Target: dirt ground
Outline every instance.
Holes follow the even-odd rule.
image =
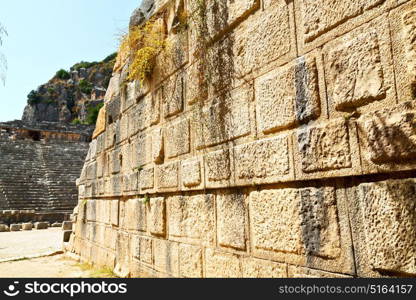
[[[60,255],[30,259],[0,263],[0,278],[53,278],[87,278],[93,276],[93,271],[87,270],[81,265],[74,261],[64,257],[61,253]]]
[[[0,262],[6,260],[10,260],[14,258],[19,258],[28,257],[45,254],[50,254],[62,250],[62,237],[63,233],[61,228],[51,228],[46,230],[18,231],[20,232],[6,232],[0,233]]]
[[[75,261],[65,257],[62,253],[62,230],[59,228],[51,228],[46,230],[40,230],[0,233],[0,278],[35,278],[39,277],[46,278],[77,278],[100,277],[111,277],[112,274],[102,270],[101,271],[93,270],[88,266],[80,264]]]

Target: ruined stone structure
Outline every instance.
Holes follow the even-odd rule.
[[[159,55],[152,73],[144,84],[125,81],[128,65],[120,53],[79,184],[80,200],[75,212],[76,224],[69,251],[86,261],[113,268],[122,276],[218,277],[289,277],[416,276],[416,1],[396,0],[224,0],[146,1],[146,11],[137,10],[134,15],[141,23],[148,14],[163,25],[168,37],[169,47]]]
[[[0,124],[0,223],[9,224],[13,222],[34,221],[46,220],[52,222],[67,219],[76,205],[78,195],[75,181],[79,177],[88,149],[88,143],[91,139],[91,126],[78,126],[44,122],[33,124],[28,124],[21,121],[13,121]]]

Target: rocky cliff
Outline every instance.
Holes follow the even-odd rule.
[[[32,91],[28,95],[28,103],[24,110],[22,121],[29,123],[34,123],[44,121],[53,122],[94,124],[98,111],[102,104],[103,100],[112,72],[115,61],[116,54],[112,54],[100,62],[80,62],[71,67],[69,71],[63,70],[59,70],[51,80]]]

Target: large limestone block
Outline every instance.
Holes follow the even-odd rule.
[[[165,152],[165,144],[164,131],[162,128],[158,128],[153,131],[152,136],[152,159],[154,163],[158,164],[163,163]]]
[[[229,192],[231,193],[218,194],[216,203],[217,213],[217,233],[219,245],[241,250],[245,250],[246,246],[247,234],[246,236],[247,228],[246,195],[238,192]]]
[[[158,198],[152,198],[151,197],[149,207],[150,205],[148,216],[148,220],[149,230],[151,234],[160,236],[164,236],[166,232],[166,211],[165,200],[162,196]]]
[[[108,125],[104,134],[105,134],[105,148],[106,150],[114,146],[116,142],[116,134],[115,130],[116,124],[114,123],[110,123],[112,124],[108,124]]]
[[[192,125],[195,136],[195,144],[198,149],[222,143],[226,141],[233,140],[247,135],[251,133],[251,124],[250,103],[253,98],[253,87],[250,85],[244,85],[231,91],[224,92],[216,98],[214,102],[201,107],[195,107],[193,113]]]
[[[361,155],[364,173],[406,170],[415,168],[416,148],[415,149],[416,137],[416,110],[413,102],[406,102],[394,107],[378,111],[364,115],[358,120],[357,124],[361,149],[362,147]]]
[[[139,199],[131,199],[124,202],[119,202],[124,204],[124,212],[119,214],[124,216],[121,226],[126,229],[131,230],[142,231],[146,231],[147,227],[147,212],[146,205]]]
[[[229,187],[234,185],[234,163],[233,159],[232,150],[227,149],[211,152],[204,156],[204,165],[205,173],[206,187],[211,188],[225,187]]]
[[[104,98],[106,103],[111,101],[119,96],[120,92],[119,88],[120,86],[120,74],[118,73],[114,74],[113,74],[112,78],[111,78],[107,89],[106,94]]]
[[[118,148],[113,150],[112,150],[109,155],[109,160],[110,170],[111,174],[116,174],[120,172],[120,154],[121,156],[120,149]]]
[[[138,90],[137,85],[140,85],[139,81],[131,81],[133,82],[128,82],[125,86],[121,87],[120,86],[121,92],[121,110],[123,113],[133,105],[136,103],[136,98],[137,100],[138,96],[136,92]]]
[[[394,64],[398,98],[399,101],[407,101],[416,98],[416,25],[416,5],[415,1],[409,1],[409,3],[398,8],[390,13],[390,18],[393,52]]]
[[[132,113],[132,117],[135,122],[135,127],[134,131],[141,131],[151,126],[159,123],[160,119],[160,107],[163,96],[159,95],[157,91],[153,92],[155,93],[150,93],[138,101],[138,103],[132,108],[133,112]]]
[[[187,68],[186,73],[186,91],[185,95],[187,100],[186,102],[190,105],[202,101],[206,100],[208,96],[208,80],[207,76],[208,72],[207,69],[208,67],[201,58]]]
[[[154,239],[154,263],[155,269],[163,273],[162,277],[167,277],[166,275],[177,277],[179,276],[179,244],[177,243],[165,240]]]
[[[154,167],[150,167],[148,168],[144,168],[144,169],[140,171],[139,179],[139,183],[140,189],[143,193],[143,191],[151,190],[154,188],[155,184],[154,185],[155,180]]]
[[[205,195],[189,196],[174,196],[167,199],[167,213],[169,233],[169,239],[187,243],[200,243],[204,245],[213,245],[215,238],[215,196],[210,194]]]
[[[86,220],[89,221],[93,221],[95,222],[97,218],[97,201],[95,200],[88,200],[90,201],[86,201]]]
[[[166,154],[168,158],[172,158],[189,153],[190,151],[190,127],[188,119],[181,119],[170,124],[166,129]]]
[[[240,258],[236,255],[221,252],[211,249],[206,249],[205,254],[205,277],[210,278],[242,278],[242,273],[240,261]]]
[[[256,191],[250,194],[250,200],[249,209],[252,251],[254,256],[281,262],[312,266],[321,269],[348,273],[353,271],[353,264],[351,255],[348,220],[342,192],[337,193],[334,187],[329,186],[320,188],[311,187],[305,188],[285,188],[281,189]]]
[[[396,101],[390,39],[388,22],[385,15],[325,45],[324,50],[325,71],[330,115],[337,115],[337,112],[350,112],[357,111],[360,113],[364,112],[388,105],[393,105]]]
[[[199,278],[203,277],[203,268],[202,255],[203,251],[200,247],[186,244],[179,244],[179,271],[181,277],[192,278]]]
[[[311,49],[323,44],[337,36],[341,35],[379,15],[398,3],[404,1],[398,0],[329,0],[320,0],[316,1],[300,0],[296,0],[295,4],[298,44],[300,54],[305,53]]]
[[[348,122],[344,119],[335,119],[328,122],[315,125],[311,125],[297,130],[294,136],[295,151],[296,179],[305,178],[317,178],[339,176],[356,174],[360,174],[361,168],[359,159],[358,146],[355,125]]]
[[[106,111],[105,104],[100,110],[97,118],[95,130],[94,131],[92,137],[94,139],[99,135],[105,131],[106,127]]]
[[[349,193],[353,205],[351,206],[352,226],[356,245],[358,276],[379,276],[383,274],[389,274],[393,276],[400,274],[416,275],[416,196],[415,192],[416,186],[416,179],[402,179],[360,184],[356,189],[356,193]]]
[[[153,261],[152,239],[146,237],[140,236],[132,236],[132,252],[134,258],[139,260],[144,263],[151,265],[152,265]]]
[[[186,28],[182,28],[179,24],[178,30],[174,30],[177,32],[171,32],[168,36],[166,40],[167,47],[157,56],[155,65],[152,76],[152,79],[156,85],[173,74],[181,68],[188,63],[189,59],[188,48],[188,31]]]
[[[258,131],[265,134],[292,127],[298,124],[306,123],[311,120],[316,119],[321,115],[321,103],[326,103],[324,89],[319,87],[319,83],[318,78],[323,78],[323,70],[319,71],[320,77],[318,74],[317,57],[311,55],[306,57],[302,57],[289,64],[274,70],[256,79],[255,83],[256,99],[256,111]]]
[[[184,102],[185,94],[184,96],[185,88],[185,73],[181,72],[173,75],[164,83],[163,88],[163,98],[164,116],[168,117],[176,115],[182,112],[184,108]]]
[[[293,5],[292,1],[277,0],[268,2],[264,10],[259,10],[238,27],[231,39],[230,46],[233,54],[232,59],[234,62],[236,76],[243,76],[251,72],[262,68],[275,61],[278,63],[287,62],[296,56],[295,27],[294,20]]]
[[[111,200],[111,208],[110,206],[111,212],[111,224],[117,226],[119,225],[119,201],[117,200]]]
[[[117,97],[106,103],[106,113],[107,119],[106,123],[109,124],[110,124],[117,121],[120,117],[121,112],[120,109],[121,103],[120,96]]]
[[[202,157],[198,157],[185,160],[181,161],[181,172],[182,190],[198,189],[203,188],[204,184],[204,177],[203,162]]]
[[[133,168],[140,169],[145,165],[151,163],[152,161],[152,135],[148,133],[144,133],[142,134],[137,136],[132,142],[132,164]]]
[[[210,0],[204,0],[205,4],[205,10],[204,14],[206,15],[207,31],[211,39],[218,38],[218,36],[236,25],[241,22],[248,17],[251,13],[260,8],[260,0],[239,0],[235,1],[231,0],[220,1]],[[199,11],[194,12],[199,14]]]
[[[158,189],[165,190],[170,190],[175,191],[179,189],[179,166],[178,162],[172,162],[170,163],[166,163],[162,165],[156,166],[155,169],[156,186]]]
[[[278,263],[270,261],[252,258],[244,258],[241,263],[243,272],[243,278],[287,278],[287,265],[283,263]]]
[[[123,178],[121,175],[117,175],[115,176],[111,176],[110,179],[109,183],[110,187],[110,191],[108,195],[109,196],[121,196],[122,194]]]
[[[234,148],[235,169],[236,185],[246,185],[268,183],[273,183],[292,180],[294,179],[294,170],[292,158],[292,148],[291,137],[286,135],[281,135],[273,138],[260,140],[252,143],[244,144],[238,146]]]
[[[116,264],[114,271],[119,277],[128,277],[130,272],[131,251],[130,240],[129,234],[125,233],[119,232],[117,237],[116,246],[115,258]]]

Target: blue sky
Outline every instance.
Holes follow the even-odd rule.
[[[140,5],[141,0],[0,0],[0,22],[6,27],[8,34],[0,51],[7,57],[8,67],[5,87],[0,83],[0,121],[6,121],[21,118],[28,94],[31,90],[48,81],[61,68],[67,69],[74,64],[82,60],[89,61],[97,61],[116,51],[118,42],[117,35],[128,27],[129,18],[134,9]]]

